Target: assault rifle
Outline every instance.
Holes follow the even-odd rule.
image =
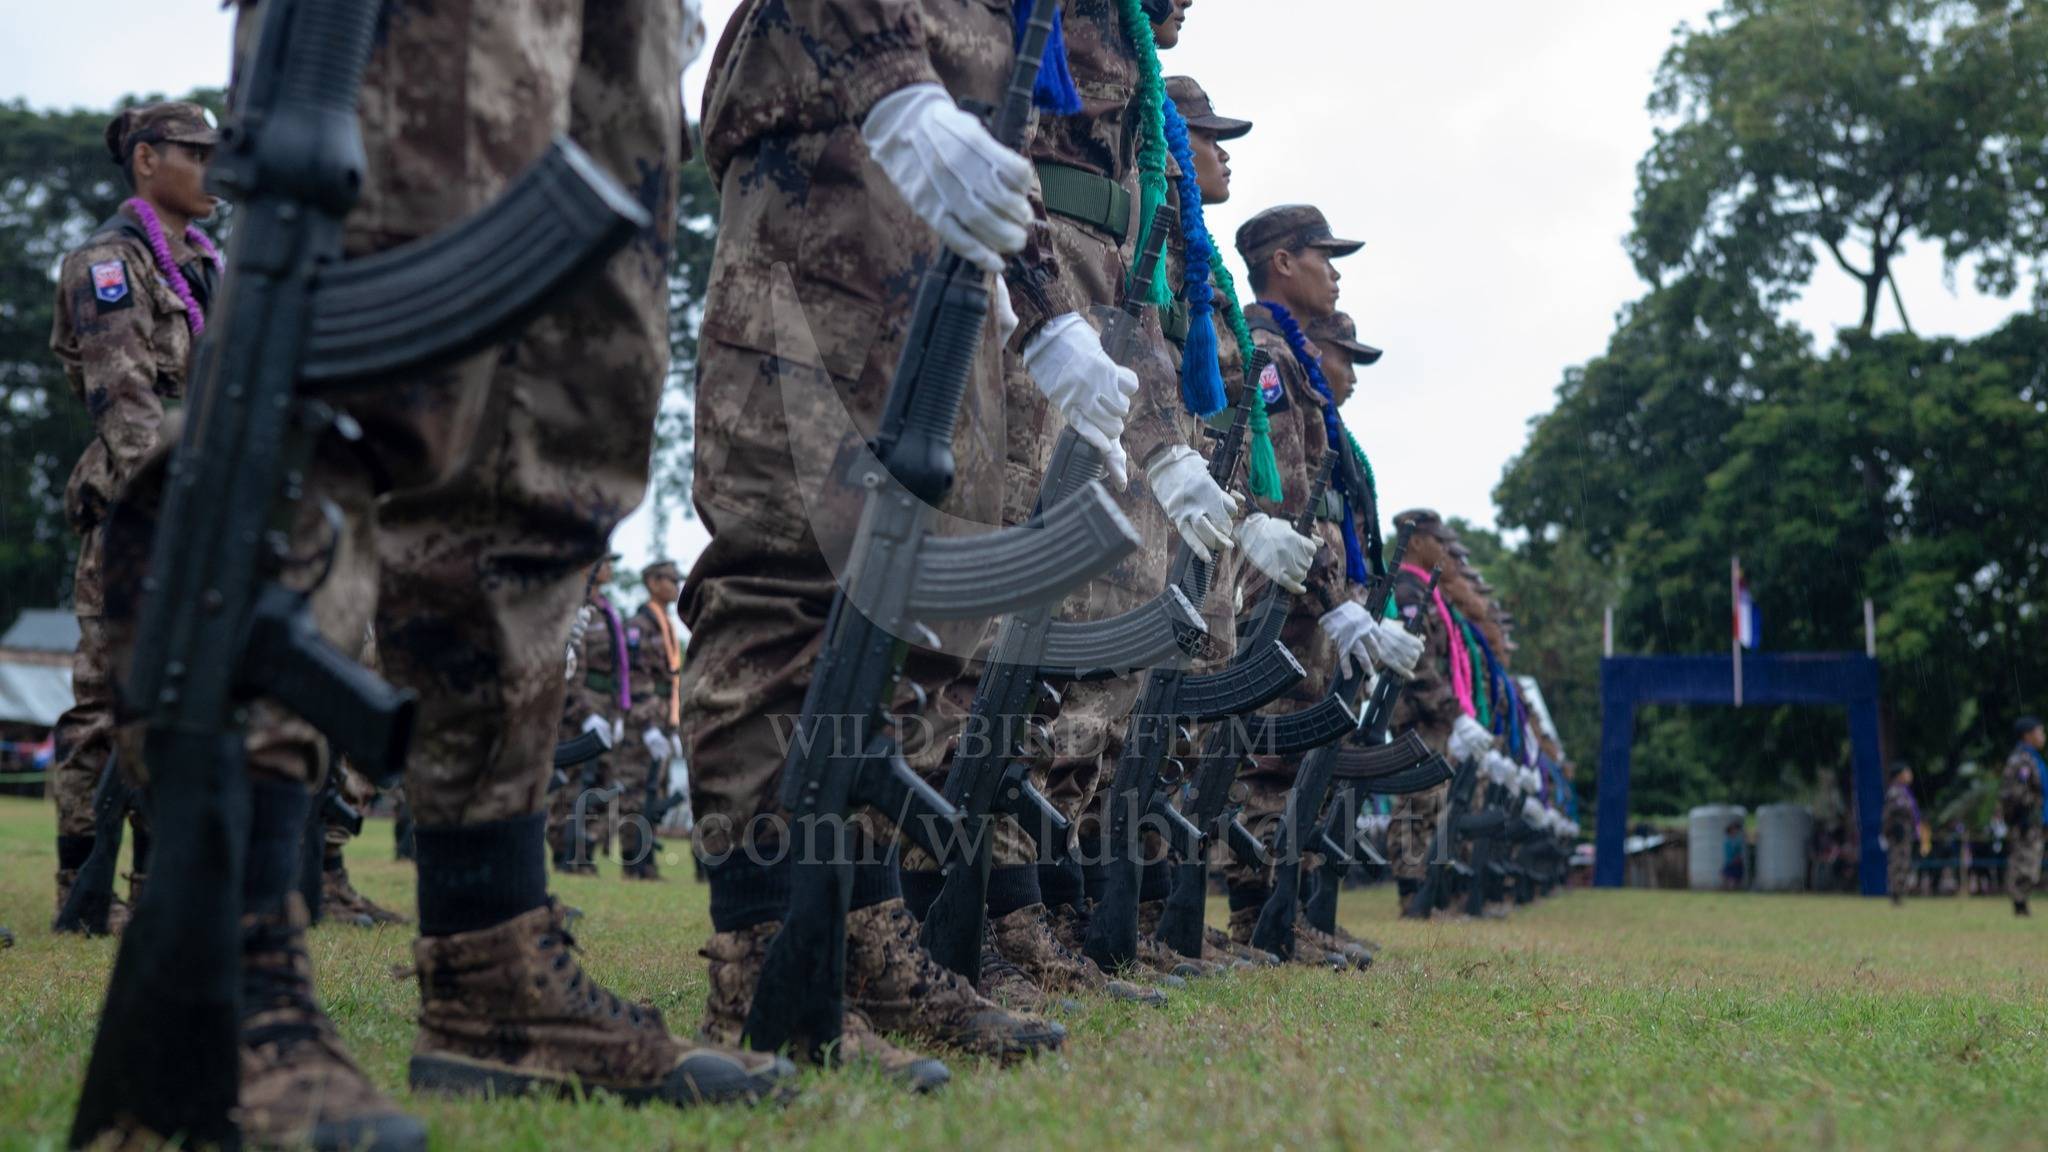
[[[921,939],[935,958],[970,981],[979,981],[995,820],[1013,817],[1041,843],[1043,858],[1060,861],[1070,854],[1071,823],[1029,782],[1028,742],[1044,705],[1058,703],[1060,683],[1118,675],[1190,652],[1208,632],[1203,617],[1178,586],[1169,585],[1163,594],[1142,607],[1113,619],[1086,623],[1055,620],[1053,604],[1010,615],[1004,622],[979,683],[972,711],[971,731],[988,734],[955,756],[946,781],[946,797],[962,814],[961,851],[946,862],[943,888],[925,915]],[[1145,301],[1160,267],[1167,229],[1158,227],[1159,244],[1148,244],[1141,254],[1130,293],[1105,323],[1100,337],[1106,354],[1118,365],[1131,366],[1139,352]],[[1068,429],[1061,434],[1041,487],[1034,519],[1101,477],[1104,467],[1099,451]],[[1233,471],[1244,445],[1244,423],[1239,421],[1212,463],[1212,473]]]
[[[1303,855],[1311,849],[1328,858],[1349,860],[1340,844],[1327,835],[1320,818],[1332,788],[1340,749],[1335,739],[1315,747],[1301,762],[1279,828],[1273,884],[1253,930],[1252,947],[1289,960],[1295,953],[1296,919],[1302,892]],[[1365,608],[1374,620],[1384,620],[1411,534],[1405,527],[1398,535],[1391,565],[1367,587]],[[1352,701],[1365,681],[1363,669],[1339,681],[1331,696]],[[1354,470],[1348,486],[1353,491],[1365,491],[1348,452],[1340,465]],[[1390,708],[1396,688],[1384,692],[1375,685],[1373,701],[1384,700]],[[1396,678],[1382,676],[1382,684]],[[1411,632],[1420,625],[1410,621]]]
[[[340,827],[352,838],[360,836],[364,825],[364,815],[340,793],[342,770],[338,762],[329,765],[320,788],[315,792],[302,837],[297,886],[305,903],[310,923],[318,924],[323,918],[324,875],[326,830],[330,825]]]
[[[402,770],[415,704],[322,640],[312,617],[304,573],[318,574],[324,557],[293,556],[291,534],[316,446],[323,436],[360,437],[358,426],[319,398],[319,393],[420,370],[496,344],[649,223],[647,211],[566,138],[486,211],[435,237],[358,261],[343,260],[343,222],[364,179],[356,100],[382,6],[374,0],[270,0],[214,166],[218,186],[238,200],[225,280],[195,362],[184,430],[172,457],[142,593],[137,645],[125,691],[126,705],[145,720],[154,840],[151,882],[121,942],[69,1142],[83,1147],[114,1126],[136,1126],[198,1146],[237,1143],[242,882],[250,818],[243,724],[247,704],[270,697],[326,735],[334,750],[380,781]],[[337,543],[343,524],[338,509],[321,508]]]
[[[1425,918],[1437,909],[1449,906],[1453,876],[1473,872],[1452,858],[1457,846],[1465,839],[1492,836],[1505,826],[1505,814],[1495,809],[1486,809],[1480,806],[1482,780],[1479,763],[1474,759],[1456,765],[1446,806],[1433,839],[1424,879],[1417,891],[1411,907],[1414,913]]]
[[[926,631],[920,621],[980,619],[1047,603],[1106,570],[1140,543],[1136,533],[1098,483],[1047,512],[1041,522],[978,537],[938,538],[932,532],[936,509],[954,484],[952,438],[988,314],[989,277],[949,250],[926,275],[876,438],[852,478],[867,494],[846,577],[833,601],[816,665],[784,770],[782,800],[803,843],[795,845],[790,906],[770,946],[744,1031],[748,1045],[769,1052],[801,1041],[815,1060],[827,1059],[842,1031],[846,918],[853,879],[846,818],[864,804],[890,818],[916,844],[940,860],[960,832],[956,809],[905,764],[887,717],[912,635]],[[1054,11],[1050,0],[1035,3],[992,133],[1007,147],[1019,148]]]
[[[52,924],[53,932],[99,936],[108,934],[114,882],[128,814],[136,806],[139,791],[130,787],[119,771],[116,754],[110,752],[95,789],[92,808],[95,830],[93,850],[81,866],[65,902]]]

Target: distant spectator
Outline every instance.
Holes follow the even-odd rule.
[[[1724,835],[1724,860],[1721,876],[1723,890],[1730,891],[1740,890],[1743,886],[1747,845],[1742,821],[1734,820],[1727,825]]]
[[[2042,858],[2044,809],[2043,804],[2044,777],[2048,777],[2048,763],[2041,751],[2048,738],[2041,720],[2027,716],[2015,724],[2017,742],[2004,767],[1999,798],[2001,816],[2011,825],[2007,885],[2016,916],[2029,917],[2029,896],[2039,880]]]
[[[1923,834],[1922,814],[1912,792],[1913,774],[1909,768],[1901,767],[1895,773],[1886,794],[1882,817],[1882,838],[1887,854],[1889,895],[1894,905],[1901,905],[1908,889],[1912,886],[1914,854]]]

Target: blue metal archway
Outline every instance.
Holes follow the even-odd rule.
[[[1860,835],[1859,874],[1861,892],[1867,896],[1884,896],[1887,878],[1880,829],[1884,785],[1879,740],[1879,682],[1877,661],[1866,655],[1847,653],[1774,653],[1743,656],[1743,705],[1815,705],[1847,707],[1853,750],[1853,797]],[[1602,663],[1603,727],[1599,776],[1595,885],[1620,888],[1624,881],[1630,769],[1636,708],[1646,705],[1734,705],[1733,668],[1730,656],[1638,657],[1607,657]]]

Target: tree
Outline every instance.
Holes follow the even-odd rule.
[[[657,425],[651,475],[651,509],[655,547],[662,550],[671,516],[693,517],[690,494],[694,454],[694,412],[698,334],[716,236],[718,196],[701,155],[682,168],[676,207],[677,235],[669,279],[671,368],[665,384]]]
[[[1967,256],[1979,257],[1977,282],[1986,291],[2009,296],[2048,256],[2048,220],[2040,209],[2048,190],[2048,10],[2027,0],[1729,0],[1704,29],[1684,29],[1660,69],[1650,109],[1668,121],[1639,167],[1639,196],[1630,248],[1641,276],[1656,285],[1689,273],[1748,278],[1771,304],[1782,304],[1807,283],[1822,255],[1862,285],[1864,301],[1857,332],[1871,335],[1887,288],[1907,330],[1911,328],[1893,270],[1901,246],[1913,236],[1939,243],[1951,271]]]

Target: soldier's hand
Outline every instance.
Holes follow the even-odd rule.
[[[1397,673],[1406,679],[1412,677],[1423,653],[1424,645],[1421,637],[1411,634],[1404,628],[1376,619],[1364,639],[1365,646],[1377,666]]]
[[[1492,748],[1493,736],[1471,716],[1460,716],[1455,722],[1449,743],[1454,759],[1461,762],[1477,759]]]
[[[1373,625],[1369,615],[1361,605],[1348,600],[1322,616],[1319,621],[1320,628],[1333,644],[1340,658],[1340,670],[1347,676],[1357,673],[1362,674],[1370,669],[1370,657],[1364,642]]]
[[[657,765],[666,765],[673,753],[673,748],[667,736],[657,727],[650,727],[644,731],[642,740]]]
[[[1102,454],[1107,481],[1121,491],[1127,484],[1128,460],[1120,441],[1139,381],[1132,370],[1117,366],[1104,350],[1096,330],[1078,313],[1066,313],[1047,322],[1030,340],[1023,354],[1027,374],[1080,437]]]
[[[593,714],[586,718],[581,727],[583,733],[597,735],[607,748],[613,746],[615,739],[612,724],[601,716]]]
[[[1231,524],[1239,509],[1239,498],[1215,484],[1202,458],[1188,445],[1176,444],[1154,454],[1147,466],[1147,479],[1154,497],[1191,550],[1205,563],[1212,561],[1214,553],[1235,547]]]
[[[1028,197],[1034,169],[1022,156],[996,141],[977,118],[960,109],[941,85],[921,82],[893,92],[876,103],[860,129],[873,157],[913,210],[932,227],[949,249],[989,272],[1000,272],[1004,257],[1022,250],[1033,215]]]
[[[1318,539],[1302,536],[1286,523],[1259,512],[1253,512],[1240,521],[1235,538],[1251,564],[1275,583],[1293,593],[1300,594],[1306,591],[1304,581],[1321,543]]]

